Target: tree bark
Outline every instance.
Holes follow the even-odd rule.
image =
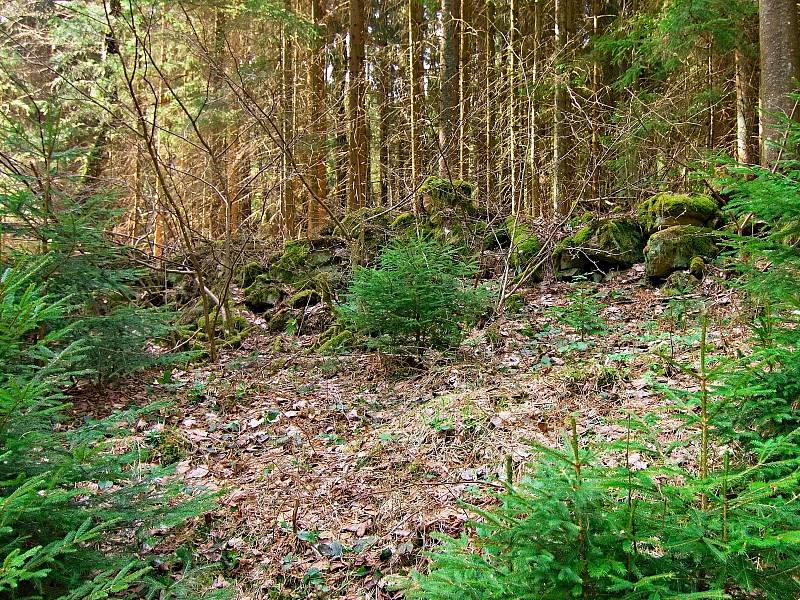
[[[369,148],[365,102],[366,77],[365,70],[365,11],[362,0],[350,0],[349,25],[349,78],[348,99],[350,129],[348,144],[349,168],[349,180],[347,206],[347,211],[354,211],[367,205]]]
[[[757,162],[758,158],[758,115],[757,111],[758,95],[758,73],[757,64],[750,53],[755,50],[752,48],[737,48],[735,52],[736,116],[737,161],[749,164]]]
[[[441,5],[442,36],[441,45],[441,83],[440,90],[441,102],[439,118],[439,176],[445,178],[454,178],[457,174],[457,147],[454,135],[457,116],[458,82],[457,31],[456,19],[459,14],[459,0],[442,0]]]
[[[422,152],[421,135],[422,117],[425,101],[423,82],[422,41],[422,30],[424,17],[422,0],[408,0],[408,22],[407,26],[408,42],[408,76],[409,84],[408,89],[410,108],[409,114],[410,130],[411,178],[409,188],[414,191],[418,184],[424,159]],[[415,193],[414,206],[415,214],[419,215],[421,208],[419,199]]]
[[[553,163],[553,208],[555,216],[562,216],[567,214],[570,208],[569,191],[572,170],[571,159],[569,155],[570,132],[567,117],[569,106],[569,96],[568,92],[571,64],[570,44],[575,33],[574,20],[573,0],[555,0],[555,21],[556,61],[554,79],[555,90],[554,95]]]
[[[798,16],[796,0],[760,0],[759,5],[759,26],[761,77],[761,110],[762,164],[769,166],[773,165],[780,155],[780,148],[784,135],[784,128],[781,124],[781,119],[786,117],[797,120],[798,114],[795,101],[788,96],[795,88],[795,81],[800,73],[800,32],[798,28]]]
[[[294,238],[297,234],[297,222],[294,175],[288,150],[293,146],[294,130],[294,93],[295,83],[294,46],[294,37],[289,30],[289,26],[284,26],[282,31],[281,60],[282,65],[281,78],[282,107],[281,134],[285,147],[282,154],[281,163],[281,191],[280,210],[282,235],[287,238]],[[291,0],[284,0],[285,7],[288,11],[292,10]]]
[[[323,0],[311,0],[311,19],[318,30],[310,48],[308,63],[308,84],[310,91],[310,126],[312,136],[309,159],[310,174],[309,183],[312,193],[324,203],[327,199],[327,184],[325,167],[327,127],[325,99],[325,72],[326,62]],[[314,237],[324,225],[327,213],[321,208],[320,202],[310,201],[308,205],[308,234]]]

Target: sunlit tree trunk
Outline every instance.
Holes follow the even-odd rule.
[[[773,165],[780,155],[780,147],[785,134],[780,122],[781,116],[797,120],[799,115],[795,101],[789,95],[795,88],[795,82],[800,74],[800,30],[798,30],[798,13],[796,0],[760,0],[759,5],[759,30],[761,73],[760,107],[761,111],[762,163],[767,166]]]
[[[347,206],[348,211],[356,210],[367,205],[369,148],[365,102],[366,77],[365,66],[365,10],[362,0],[350,0],[349,21],[349,74],[348,103],[350,128],[348,143],[349,169],[349,180]]]
[[[553,209],[556,216],[566,215],[570,207],[570,197],[569,188],[572,173],[571,158],[568,154],[570,141],[570,132],[567,120],[569,107],[569,84],[571,65],[571,55],[570,46],[575,33],[573,0],[555,0],[555,46],[556,57],[554,85],[553,166]]]
[[[758,95],[758,75],[757,62],[752,54],[756,51],[751,45],[735,49],[736,116],[737,161],[750,164],[758,162],[758,115],[757,111]]]
[[[323,21],[324,17],[323,0],[311,0],[311,20],[319,30],[312,42],[308,59],[308,86],[310,90],[310,116],[312,135],[309,160],[310,170],[309,184],[312,194],[324,202],[327,200],[327,186],[325,162],[326,154],[327,121],[326,116],[325,81],[326,55],[324,27]],[[308,233],[312,236],[316,235],[325,223],[326,215],[319,202],[311,201],[308,204]]]
[[[496,72],[495,68],[496,52],[494,25],[494,3],[490,0],[482,0],[476,12],[477,48],[476,90],[480,90],[480,105],[475,107],[476,114],[475,125],[473,129],[474,159],[474,171],[479,188],[484,196],[488,206],[495,207],[497,200],[497,158],[495,150],[495,110]]]
[[[439,175],[444,178],[453,178],[457,176],[457,145],[454,136],[456,129],[458,90],[457,21],[459,13],[459,0],[441,0],[441,26],[442,30],[441,49],[441,74],[439,126]]]
[[[282,153],[281,168],[281,194],[280,209],[282,232],[285,237],[291,238],[297,236],[297,211],[295,193],[294,174],[289,153],[293,147],[294,129],[294,121],[295,69],[294,58],[295,48],[294,38],[288,26],[283,26],[281,40],[281,92],[282,98],[281,135],[284,141],[285,147]],[[291,0],[285,0],[285,6],[288,11],[292,9]]]

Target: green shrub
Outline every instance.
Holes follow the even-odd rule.
[[[363,268],[356,271],[350,286],[347,302],[339,308],[340,317],[346,327],[366,338],[370,346],[405,355],[421,357],[426,348],[446,349],[457,346],[470,326],[486,311],[490,296],[486,289],[473,286],[470,278],[475,275],[477,267],[474,261],[463,261],[455,248],[442,242],[422,237],[412,237],[391,243],[381,254],[377,268]]]
[[[763,308],[752,324],[752,348],[736,357],[713,356],[708,334],[708,319],[704,316],[697,359],[688,365],[665,359],[694,381],[684,389],[660,388],[672,403],[671,413],[683,420],[681,440],[664,443],[666,431],[658,416],[629,417],[627,435],[616,443],[600,442],[590,450],[580,446],[574,421],[563,451],[540,447],[533,476],[497,496],[500,506],[489,510],[473,509],[481,519],[473,524],[474,534],[457,539],[445,538],[442,548],[433,555],[430,574],[417,576],[407,596],[432,600],[537,598],[652,599],[762,598],[776,600],[800,597],[800,503],[796,500],[800,482],[800,429],[797,414],[800,386],[800,251],[796,242],[800,237],[800,161],[789,159],[774,172],[756,167],[742,168],[727,185],[735,197],[729,208],[737,214],[751,214],[771,227],[762,237],[739,238],[739,287]],[[789,142],[800,142],[800,127],[792,128]]]
[[[62,391],[73,377],[80,376],[87,346],[81,340],[67,341],[75,335],[69,325],[41,334],[44,322],[61,322],[67,302],[45,294],[37,280],[51,267],[48,260],[40,260],[33,264],[4,270],[0,282],[0,470],[0,596],[11,598],[102,598],[106,593],[119,592],[149,577],[150,568],[135,555],[137,541],[155,525],[169,528],[203,512],[209,505],[209,497],[202,496],[176,504],[180,488],[162,482],[163,472],[140,469],[134,474],[130,467],[144,459],[137,450],[117,456],[109,449],[125,435],[119,422],[135,422],[145,410],[138,410],[74,429],[52,426],[61,420],[65,397]],[[109,543],[113,537],[119,544]]]
[[[607,325],[600,313],[605,306],[596,299],[595,292],[587,281],[575,283],[573,291],[567,294],[568,302],[565,306],[552,308],[549,312],[561,322],[569,327],[579,334],[581,341],[585,341],[587,337],[602,333],[607,330]]]
[[[106,234],[114,228],[119,212],[115,207],[113,195],[108,193],[83,194],[77,177],[53,167],[47,173],[32,167],[25,175],[0,171],[0,219],[8,245],[3,248],[3,257],[10,265],[31,255],[48,256],[47,269],[38,271],[39,281],[50,297],[66,300],[57,321],[49,320],[43,326],[57,329],[66,326],[68,341],[81,339],[84,346],[81,365],[82,375],[103,383],[118,376],[145,368],[188,360],[193,355],[156,353],[147,341],[165,339],[172,330],[170,323],[176,315],[167,308],[144,308],[136,305],[137,287],[145,273],[130,260],[130,249],[116,242]],[[60,122],[57,107],[50,107],[45,120],[29,123],[0,121],[0,144],[5,144],[11,152],[32,152],[43,145],[57,152],[79,156],[80,152],[68,147],[67,129]],[[30,162],[44,163],[44,156],[33,152]]]

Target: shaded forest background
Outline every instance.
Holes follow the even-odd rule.
[[[478,206],[492,214],[509,212],[536,218],[562,218],[578,208],[607,210],[627,206],[657,190],[690,188],[690,165],[720,151],[747,163],[758,162],[763,143],[759,131],[759,27],[756,3],[683,0],[668,3],[544,1],[347,2],[120,2],[6,2],[3,13],[3,105],[9,121],[55,118],[59,137],[47,148],[35,148],[44,159],[81,176],[71,182],[78,195],[114,189],[125,212],[115,234],[157,258],[200,243],[258,230],[286,238],[315,234],[337,222],[345,212],[371,207],[423,210],[414,193],[429,174],[476,184]],[[787,99],[774,94],[767,111],[792,112]]]

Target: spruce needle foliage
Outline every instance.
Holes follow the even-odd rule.
[[[340,317],[344,324],[367,339],[370,346],[403,355],[421,357],[426,348],[447,349],[457,346],[467,331],[487,309],[490,297],[489,291],[482,287],[474,287],[472,280],[478,268],[474,261],[463,260],[454,246],[421,235],[393,242],[381,253],[377,267],[360,269],[354,274],[346,303],[340,307]]]
[[[752,166],[735,168],[725,185],[734,198],[728,208],[742,222],[758,223],[761,234],[733,237],[740,278],[734,283],[758,308],[750,349],[734,357],[716,353],[709,339],[710,319],[702,317],[698,355],[687,364],[663,357],[693,382],[685,388],[658,387],[671,403],[673,413],[684,421],[684,437],[665,445],[658,416],[628,417],[626,439],[596,444],[591,453],[581,449],[574,422],[562,450],[541,449],[531,477],[498,496],[499,508],[475,511],[474,533],[457,539],[445,538],[441,549],[433,555],[430,574],[417,576],[409,592],[411,597],[432,599],[592,598],[637,599],[762,598],[777,600],[800,597],[800,431],[796,409],[800,400],[800,245],[800,161],[796,160],[800,128],[791,125],[784,162],[774,171]],[[644,464],[630,463],[634,450]]]
[[[62,391],[74,377],[82,376],[87,345],[76,334],[71,324],[47,328],[45,336],[40,335],[44,323],[62,323],[67,300],[47,295],[38,281],[51,265],[48,257],[4,270],[0,278],[0,509],[0,596],[13,599],[32,598],[91,599],[119,595],[135,584],[151,581],[141,589],[157,589],[161,582],[149,575],[150,567],[135,555],[135,547],[152,528],[169,529],[205,512],[213,504],[210,495],[200,495],[178,501],[183,494],[179,486],[165,483],[166,471],[141,469],[145,456],[133,449],[121,454],[110,451],[113,444],[121,442],[128,432],[120,424],[134,424],[148,409],[136,409],[72,429],[57,425],[63,420],[66,397]]]

